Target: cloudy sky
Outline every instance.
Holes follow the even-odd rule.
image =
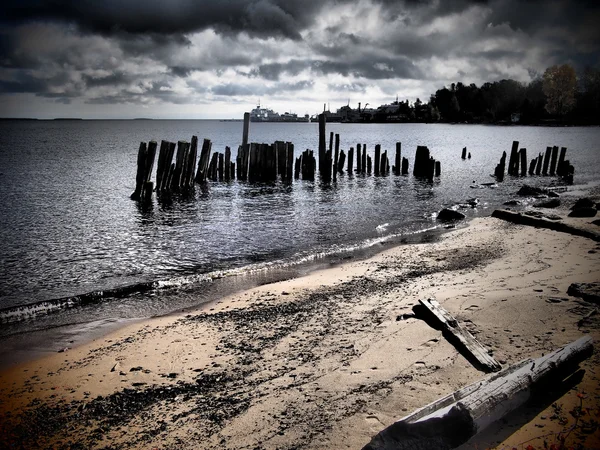
[[[93,0],[5,0],[0,8],[0,117],[167,118],[239,118],[259,102],[280,112],[289,111],[301,114],[318,112],[327,101],[333,110],[349,102],[374,106],[399,99],[426,99],[437,89],[456,81],[478,84],[508,78],[527,82],[553,64],[571,63],[578,69],[588,65],[598,67],[600,59],[600,0],[581,1],[545,0],[518,1],[512,0],[469,1],[415,0]]]

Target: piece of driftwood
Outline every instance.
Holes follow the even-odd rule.
[[[440,323],[443,330],[449,332],[472,357],[487,371],[499,371],[502,367],[494,358],[490,356],[484,346],[467,330],[461,327],[457,320],[434,299],[429,299],[425,300],[419,300],[420,304],[424,306]]]
[[[593,345],[591,337],[587,336],[542,357],[535,359],[528,359],[507,368],[479,382],[469,385],[422,408],[405,417],[378,433],[362,450],[402,450],[415,449],[444,450],[458,447],[490,425],[525,403],[535,389],[563,380],[575,371],[579,363],[591,356],[593,352]]]
[[[591,303],[600,304],[600,282],[593,282],[591,283],[572,283],[567,290],[567,294],[573,296],[579,297]]]
[[[536,227],[545,228],[578,236],[580,236],[592,239],[596,241],[600,241],[600,234],[590,230],[580,228],[558,221],[554,221],[543,218],[539,218],[516,212],[500,209],[492,212],[492,217],[518,224],[527,225]]]

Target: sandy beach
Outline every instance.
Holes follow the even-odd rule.
[[[566,294],[571,283],[596,282],[600,279],[600,242],[555,231],[514,224],[490,217],[472,220],[468,226],[444,234],[436,242],[399,246],[362,261],[354,261],[292,280],[262,286],[222,299],[194,313],[139,322],[88,344],[0,372],[0,448],[89,448],[168,449],[185,448],[276,449],[308,448],[357,449],[367,444],[373,435],[415,409],[487,376],[413,310],[419,299],[435,298],[488,349],[503,368],[529,357],[538,357],[587,334],[600,343],[600,315],[585,317],[596,308],[594,304]],[[541,447],[557,442],[556,432],[566,434],[577,420],[571,412],[582,402],[585,413],[577,423],[590,423],[586,429],[580,426],[567,435],[567,445],[600,448],[600,431],[593,426],[600,421],[599,354],[581,364],[585,372],[580,383],[565,392],[552,392],[463,445],[464,449]],[[569,223],[593,230],[592,219],[568,219]]]

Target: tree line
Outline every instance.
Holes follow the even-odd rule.
[[[449,86],[437,90],[430,98],[429,104],[418,99],[411,105],[407,102],[396,102],[398,109],[396,117],[400,116],[408,121],[427,122],[498,123],[543,124],[600,124],[600,70],[595,68],[587,68],[578,75],[572,66],[566,64],[549,67],[542,76],[538,76],[528,83],[523,83],[510,79],[485,83],[479,87],[474,84],[453,83]],[[376,113],[373,119],[377,121],[385,121],[384,115]]]

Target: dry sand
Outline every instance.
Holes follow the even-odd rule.
[[[488,348],[503,366],[546,353],[589,333],[600,343],[600,319],[597,314],[578,326],[578,321],[596,306],[565,294],[570,283],[600,281],[600,245],[591,239],[484,218],[473,220],[468,227],[444,234],[439,242],[395,247],[365,261],[356,261],[293,280],[262,286],[224,299],[197,312],[178,317],[159,318],[130,326],[83,346],[12,368],[0,374],[0,447],[45,448],[362,448],[375,433],[417,408],[486,376],[443,338],[442,333],[411,314],[421,298],[434,297]],[[583,420],[599,420],[598,352],[581,366],[586,370],[581,382],[566,392],[547,392],[542,401],[529,405],[463,446],[467,448],[525,448],[528,443],[539,449],[556,441],[554,434],[576,423],[569,411],[581,401],[576,394],[585,392]],[[578,428],[569,434],[567,443],[582,443],[587,448],[600,448],[599,430]],[[591,219],[571,219],[574,224],[586,225]]]

